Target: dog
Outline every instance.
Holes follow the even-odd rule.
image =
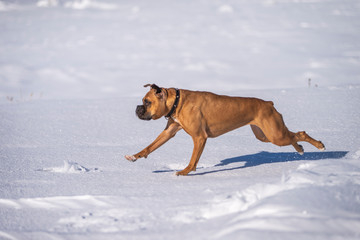
[[[208,138],[214,138],[245,125],[250,125],[253,132],[257,139],[263,142],[270,142],[278,146],[292,145],[299,154],[304,154],[303,147],[297,143],[301,140],[309,143],[321,150],[326,150],[323,143],[312,138],[304,131],[295,133],[288,130],[284,123],[282,115],[276,110],[272,101],[265,101],[257,98],[237,97],[233,97],[215,94],[210,92],[194,91],[172,88],[161,88],[154,84],[147,84],[143,87],[149,87],[151,88],[142,100],[143,104],[136,107],[136,115],[142,120],[155,120],[164,116],[168,121],[165,130],[148,146],[138,153],[131,155],[125,155],[126,159],[133,162],[140,158],[147,158],[148,155],[175,136],[178,131],[182,129],[192,137],[194,144],[193,152],[189,163],[187,167],[181,171],[176,172],[176,175],[187,175],[190,171],[195,171],[206,142]]]

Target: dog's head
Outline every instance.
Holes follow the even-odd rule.
[[[143,86],[146,87],[151,87],[150,91],[142,98],[143,103],[142,105],[138,105],[136,109],[136,114],[140,119],[145,120],[151,120],[151,119],[155,120],[161,118],[161,117],[166,115],[167,107],[166,108],[167,93],[165,89],[161,88],[154,84],[147,84]]]

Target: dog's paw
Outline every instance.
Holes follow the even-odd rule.
[[[184,176],[188,175],[189,172],[191,172],[186,169],[184,169],[184,170],[176,172],[175,175],[177,176],[181,176],[179,175]]]
[[[299,145],[299,149],[300,148],[298,153],[301,155],[304,155],[304,149],[302,145]]]
[[[133,155],[125,155],[125,159],[132,162],[134,162],[138,159]]]

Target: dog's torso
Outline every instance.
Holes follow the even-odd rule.
[[[186,90],[180,90],[180,96],[181,96],[178,108],[174,116],[174,120],[180,124],[185,131],[189,131],[194,127],[206,133],[206,136],[211,138],[219,136],[227,132],[248,124],[255,124],[254,121],[259,114],[263,114],[266,112],[269,114],[273,112],[273,103],[254,98],[234,97],[219,95],[209,92],[194,91]]]

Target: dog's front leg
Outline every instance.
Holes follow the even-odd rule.
[[[207,138],[203,137],[193,137],[194,145],[194,147],[191,159],[189,165],[183,170],[176,173],[177,177],[179,175],[186,175],[191,171],[196,171],[196,167],[202,153],[204,149],[206,142]]]
[[[170,139],[175,136],[175,135],[178,131],[182,129],[182,127],[171,119],[169,119],[168,123],[165,129],[151,144],[141,151],[140,152],[133,155],[127,155],[124,157],[128,160],[133,162],[140,158],[146,158],[150,153],[154,151],[165,143]]]

